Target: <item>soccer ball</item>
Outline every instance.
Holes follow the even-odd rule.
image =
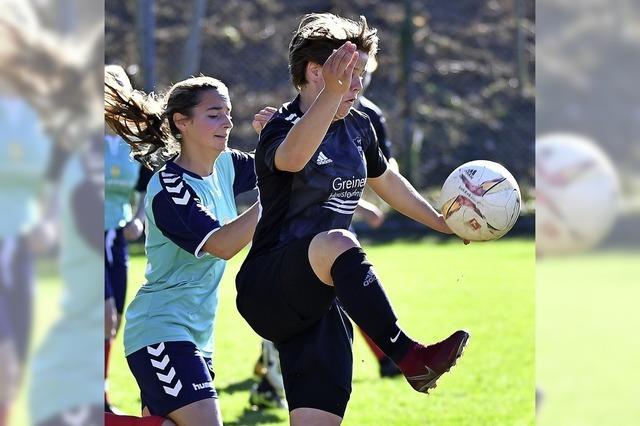
[[[619,181],[615,169],[604,152],[591,141],[583,136],[565,133],[553,133],[539,138],[536,142],[536,249],[539,254],[548,255],[569,254],[585,250],[594,246],[607,235],[617,216],[620,199]]]
[[[455,169],[446,180],[441,191],[440,200],[441,211],[447,224],[455,234],[464,239],[475,241],[484,241],[497,239],[503,236],[513,227],[520,213],[521,201],[521,195],[519,187],[515,179],[505,167],[497,163],[484,160],[476,160],[464,164]]]

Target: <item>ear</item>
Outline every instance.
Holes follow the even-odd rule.
[[[311,83],[311,82],[316,83],[323,81],[322,72],[322,65],[312,62],[308,62],[306,69],[306,80]]]
[[[176,126],[181,132],[185,132],[188,126],[188,121],[189,123],[190,118],[182,113],[177,112],[173,114],[173,120]]]

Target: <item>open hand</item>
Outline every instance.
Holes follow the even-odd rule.
[[[332,53],[322,67],[322,73],[325,85],[324,89],[330,92],[341,96],[347,93],[351,85],[352,74],[359,55],[356,49],[356,45],[350,42],[345,42],[343,45]]]
[[[257,134],[260,135],[261,131],[277,110],[275,107],[267,106],[254,115],[254,118],[252,122],[252,125]]]
[[[458,235],[453,232],[444,219],[444,218],[441,214],[438,219],[438,230],[443,233],[447,234],[451,234]],[[467,239],[462,238],[464,244],[466,245],[470,244],[471,241]]]

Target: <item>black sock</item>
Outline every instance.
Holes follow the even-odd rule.
[[[413,342],[397,325],[397,318],[371,264],[362,249],[358,247],[354,247],[341,254],[335,261],[331,269],[331,274],[337,296],[345,310],[356,324],[374,341],[383,352],[397,364],[409,350]]]

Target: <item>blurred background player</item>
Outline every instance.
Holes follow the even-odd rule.
[[[131,158],[131,150],[124,140],[107,126],[105,126],[104,146],[105,182],[104,220],[105,252],[105,412],[113,411],[107,393],[107,383],[111,345],[120,327],[126,297],[129,256],[128,255],[128,241],[136,241],[142,235],[144,215],[144,199],[146,188],[152,172]],[[116,65],[105,66],[105,72],[111,74],[113,80],[131,90],[130,82],[123,68]],[[136,206],[135,215],[132,206],[132,197]]]
[[[58,257],[60,292],[59,304],[47,299],[45,313],[55,312],[55,322],[49,327],[31,358],[28,395],[29,417],[31,424],[47,426],[67,424],[89,424],[99,422],[103,411],[102,393],[104,387],[103,364],[101,358],[104,330],[104,319],[102,281],[103,249],[103,194],[104,190],[102,120],[98,106],[102,93],[100,79],[87,69],[103,63],[103,33],[95,30],[81,39],[63,38],[59,33],[43,28],[28,2],[22,2],[0,12],[4,19],[0,24],[6,49],[0,49],[0,64],[5,65],[3,75],[28,103],[37,111],[55,150],[47,178],[54,182],[50,206],[51,227],[58,228],[60,246]],[[42,245],[51,232],[43,228],[35,241]],[[89,56],[79,59],[78,52],[90,52]],[[38,154],[34,152],[31,166],[35,165]],[[56,176],[62,176],[56,191]],[[22,14],[13,15],[14,9],[21,9]]]
[[[377,62],[374,55],[369,61],[367,65],[367,70],[363,78],[362,87],[362,92],[356,100],[354,107],[368,116],[375,131],[377,137],[380,150],[386,159],[390,168],[399,173],[398,163],[392,155],[392,144],[389,138],[386,123],[386,119],[381,109],[372,101],[364,96],[364,93],[371,82],[372,73],[377,69]],[[378,361],[379,373],[381,377],[394,377],[402,374],[401,372],[390,358],[386,356],[382,350],[375,344],[371,338],[358,327],[365,341]],[[358,214],[374,229],[382,226],[385,218],[383,213],[376,205],[361,198],[355,213]]]
[[[0,384],[0,425],[7,425],[10,406],[16,395],[23,373],[30,342],[34,285],[34,256],[48,251],[55,238],[50,222],[53,218],[45,216],[46,204],[46,192],[53,190],[43,185],[46,169],[56,168],[50,166],[53,146],[35,110],[18,95],[6,90],[6,82],[2,82],[0,90],[0,174],[0,198],[3,206],[12,206],[3,210],[0,226]]]

